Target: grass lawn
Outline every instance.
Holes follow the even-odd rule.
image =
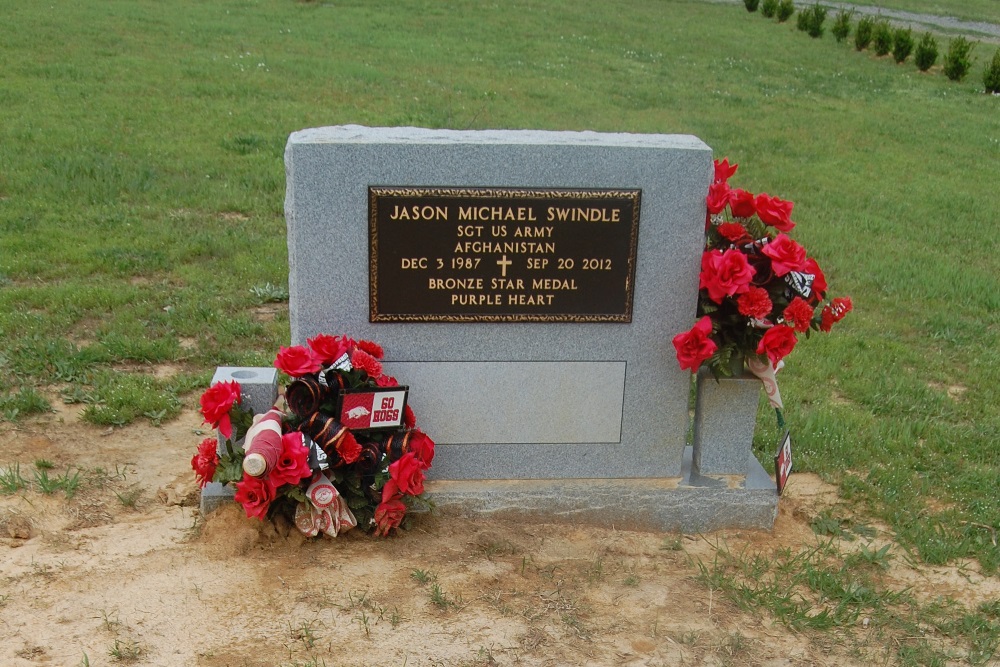
[[[831,336],[817,336],[797,348],[780,377],[799,467],[833,479],[859,508],[887,522],[918,558],[933,564],[969,557],[994,574],[1000,565],[994,532],[1000,527],[1000,292],[997,288],[996,193],[1000,146],[1000,99],[982,94],[981,71],[994,49],[981,45],[968,79],[951,83],[937,67],[927,74],[825,38],[817,40],[731,5],[680,1],[361,2],[111,0],[103,3],[5,3],[5,30],[0,33],[0,412],[9,421],[43,410],[54,397],[84,405],[86,419],[102,425],[171,419],[220,364],[270,364],[277,346],[288,342],[288,318],[272,304],[286,298],[283,147],[289,132],[308,127],[349,123],[457,128],[522,128],[694,134],[741,166],[733,185],[796,201],[794,235],[822,264],[835,294],[851,294],[856,310]],[[774,444],[773,415],[761,408],[756,449],[766,461]],[[897,0],[893,8],[947,12],[958,3]],[[996,12],[996,0],[962,3],[973,18]],[[150,369],[166,364],[180,371],[159,379]]]

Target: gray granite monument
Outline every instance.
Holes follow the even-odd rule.
[[[285,152],[291,340],[296,345],[321,332],[375,340],[386,348],[386,370],[408,386],[419,426],[438,443],[427,491],[440,508],[571,518],[623,526],[703,531],[726,526],[771,527],[778,503],[774,484],[751,454],[749,441],[732,470],[717,466],[692,471],[693,450],[688,446],[691,375],[678,369],[670,338],[691,326],[696,303],[705,218],[705,195],[712,176],[712,150],[694,136],[528,131],[462,131],[341,126],[305,130],[291,134]],[[720,459],[702,453],[699,462]],[[701,431],[711,432],[711,415]]]

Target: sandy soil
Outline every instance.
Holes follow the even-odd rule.
[[[834,634],[796,634],[766,617],[745,613],[697,581],[697,560],[710,561],[721,544],[733,552],[746,548],[766,553],[817,544],[808,520],[838,503],[836,490],[810,475],[794,474],[773,532],[732,531],[700,536],[619,531],[607,527],[511,523],[499,520],[420,516],[409,531],[382,541],[357,532],[334,539],[304,541],[298,534],[245,518],[235,505],[201,518],[189,462],[198,441],[199,418],[193,411],[160,428],[141,426],[103,430],[78,423],[72,410],[60,407],[61,412],[28,424],[0,423],[0,471],[19,463],[22,476],[32,480],[38,458],[53,462],[52,476],[79,471],[79,488],[73,497],[31,489],[0,496],[0,665],[191,665],[207,667],[251,667],[279,665],[386,665],[415,667],[439,665],[861,665],[849,645]],[[985,580],[969,568],[916,569],[897,558],[899,583],[932,597],[943,591],[973,601],[999,595],[995,579]]]

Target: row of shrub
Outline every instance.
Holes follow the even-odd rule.
[[[896,63],[904,63],[912,54],[914,62],[920,71],[927,72],[937,61],[939,53],[936,38],[928,31],[915,43],[912,28],[893,28],[887,19],[882,17],[863,16],[854,28],[854,45],[857,52],[871,48],[878,57],[891,54]],[[972,67],[971,53],[976,44],[961,35],[951,40],[942,63],[943,72],[951,81],[962,81]],[[775,18],[782,23],[788,20],[796,11],[792,0],[743,0],[748,12],[755,12],[759,8],[762,15],[767,18]],[[800,10],[797,16],[797,28],[815,38],[822,37],[829,8],[816,4],[808,8]],[[983,81],[987,93],[1000,94],[1000,48],[987,64],[983,73]],[[831,31],[838,43],[846,41],[851,35],[854,10],[841,10],[835,17]]]

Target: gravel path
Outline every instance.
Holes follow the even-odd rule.
[[[881,15],[887,17],[895,23],[908,24],[914,27],[934,27],[971,36],[985,36],[1000,39],[1000,25],[994,23],[967,21],[957,19],[952,17],[924,14],[837,2],[822,3],[840,9],[853,9],[859,14]],[[809,6],[814,3],[795,3],[799,6]]]
[[[1000,24],[995,23],[961,20],[953,17],[925,14],[838,2],[824,2],[820,4],[838,9],[852,9],[858,14],[881,15],[889,19],[894,24],[926,29],[933,28],[966,35],[972,38],[986,39],[988,41],[1000,41]],[[732,4],[743,4],[741,0],[708,0],[706,1]],[[795,2],[798,8],[810,7],[814,2]]]

